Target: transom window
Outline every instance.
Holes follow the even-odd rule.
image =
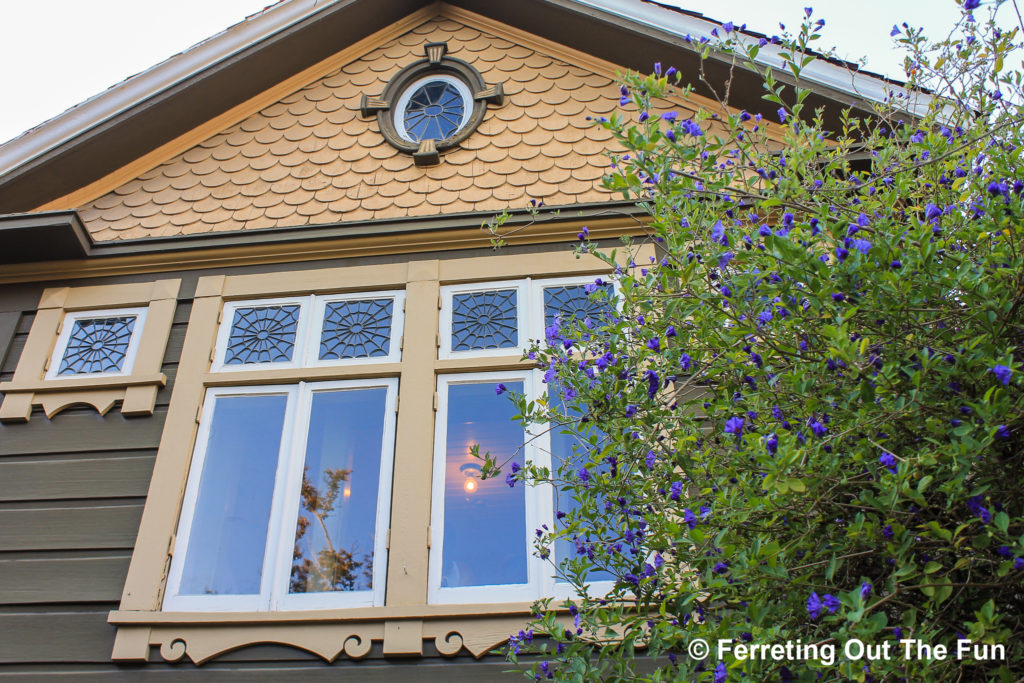
[[[367,293],[275,299],[226,303],[222,317],[223,322],[218,339],[214,368],[221,371],[242,370],[264,367],[296,367],[356,363],[397,362],[400,357],[404,296],[403,292],[373,292]]]
[[[77,312],[66,314],[47,373],[47,379],[80,376],[111,376],[131,374],[146,314],[146,308],[121,309]]]

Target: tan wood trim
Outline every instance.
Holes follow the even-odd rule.
[[[44,211],[70,209],[85,205],[180,154],[206,139],[234,125],[255,113],[356,59],[380,44],[392,40],[437,15],[439,9],[436,4],[422,8],[389,26],[376,32],[268,89],[144,155],[132,162],[80,189],[37,207],[32,211]]]
[[[109,612],[107,623],[130,625],[239,624],[331,622],[342,619],[350,621],[390,619],[388,620],[410,619],[423,620],[435,618],[485,616],[530,615],[532,602],[471,604],[463,605],[391,605],[379,607],[301,611],[256,612],[167,612],[148,610],[134,611],[121,609]]]
[[[503,37],[530,49],[559,59],[567,63],[593,72],[599,75],[618,81],[628,70],[619,65],[535,35],[512,26],[463,8],[441,3],[442,16]],[[697,109],[719,110],[721,106],[716,100],[692,92],[688,100],[678,96],[669,96],[662,99],[693,112]],[[783,140],[783,132],[781,126],[764,119],[759,125],[770,133],[770,137],[776,140]]]
[[[191,458],[197,416],[204,394],[202,379],[210,364],[210,354],[215,340],[221,303],[219,295],[194,299],[178,370],[140,525],[121,601],[121,610],[158,610],[178,516]],[[202,278],[199,283],[200,289],[210,286]]]
[[[102,388],[122,388],[133,386],[154,384],[162,386],[166,384],[166,375],[162,373],[153,374],[98,377],[73,377],[34,382],[25,382],[13,381],[0,383],[0,392],[56,392],[72,390]]]
[[[62,280],[158,273],[170,270],[208,269],[384,255],[419,253],[433,251],[471,249],[491,246],[491,236],[478,227],[415,233],[398,233],[286,244],[249,244],[244,246],[126,256],[111,256],[100,259],[56,261],[5,266],[0,276],[0,285],[54,279]],[[523,228],[505,238],[509,245],[553,243],[571,240],[583,225],[589,226],[592,239],[617,238],[622,235],[643,234],[635,221],[618,218],[591,220],[582,219],[555,223],[540,222]]]
[[[402,365],[398,363],[380,363],[378,364],[356,364],[315,367],[207,373],[202,376],[204,385],[210,387],[226,387],[259,384],[277,384],[296,383],[302,381],[319,381],[400,376]]]
[[[449,373],[484,372],[508,370],[521,370],[535,367],[535,362],[527,360],[522,360],[519,353],[503,357],[499,356],[458,359],[439,359],[434,361],[433,366],[437,373],[442,374]]]

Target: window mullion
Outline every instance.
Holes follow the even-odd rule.
[[[287,593],[287,578],[290,574],[291,543],[288,537],[289,520],[293,519],[300,486],[302,457],[305,447],[311,393],[308,383],[301,382],[288,390],[289,402],[283,433],[275,484],[264,565],[266,574],[261,591],[261,606],[265,609],[276,610],[283,595]]]

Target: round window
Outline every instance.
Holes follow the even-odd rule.
[[[404,140],[415,143],[430,139],[443,140],[453,137],[467,124],[473,112],[473,101],[471,92],[463,81],[453,76],[436,74],[417,80],[404,89],[394,110],[394,125],[397,133]]]

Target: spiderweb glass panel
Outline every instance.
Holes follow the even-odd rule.
[[[91,374],[121,371],[128,351],[132,333],[136,320],[136,316],[121,316],[116,317],[75,320],[68,341],[57,375]]]
[[[358,300],[331,302],[326,305],[319,355],[320,360],[361,358],[387,356],[389,352],[392,317],[393,299],[380,299]]]
[[[512,348],[518,346],[517,311],[517,289],[464,293],[453,295],[452,351],[485,349]]]
[[[557,315],[563,324],[568,323],[570,319],[575,318],[581,321],[589,318],[595,322],[611,313],[612,309],[609,300],[605,298],[590,297],[586,290],[584,285],[569,285],[548,287],[544,288],[545,325],[550,327]],[[613,294],[609,286],[605,286],[605,292],[609,297]]]
[[[453,135],[459,129],[464,113],[465,104],[462,97],[454,85],[444,81],[431,81],[418,88],[410,98],[404,112],[403,119],[407,133],[414,141],[419,142],[425,139],[443,140]]]
[[[291,360],[295,344],[296,332],[300,306],[296,305],[236,308],[225,355],[225,365],[283,362]]]

